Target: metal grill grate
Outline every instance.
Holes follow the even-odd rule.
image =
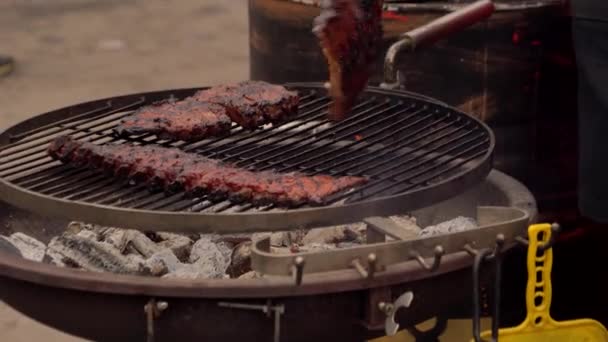
[[[368,184],[332,197],[327,205],[340,206],[406,194],[420,193],[428,198],[421,202],[437,201],[456,194],[458,187],[449,187],[448,180],[460,180],[480,168],[487,170],[476,175],[480,180],[487,174],[494,138],[485,125],[470,117],[422,97],[371,89],[362,96],[348,119],[340,123],[330,123],[326,118],[329,99],[320,85],[287,85],[298,91],[301,97],[299,113],[294,119],[281,125],[269,125],[252,133],[234,125],[230,136],[190,142],[164,140],[149,134],[133,136],[125,140],[112,135],[112,129],[120,120],[136,109],[164,98],[185,98],[198,89],[169,91],[125,96],[69,107],[33,118],[0,135],[0,177],[6,185],[50,199],[104,207],[148,210],[161,212],[230,213],[293,211],[269,206],[258,208],[246,203],[238,204],[205,196],[190,198],[182,193],[171,194],[152,193],[145,187],[127,180],[110,177],[100,172],[66,166],[48,157],[45,151],[50,141],[57,136],[67,134],[77,139],[102,144],[120,144],[125,142],[171,146],[254,170],[298,171],[306,174],[363,175],[371,178]],[[423,191],[444,185],[443,191]],[[406,203],[403,210],[410,209]]]

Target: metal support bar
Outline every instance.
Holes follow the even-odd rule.
[[[148,302],[148,303],[144,305],[144,311],[146,315],[146,331],[147,337],[146,342],[155,342],[155,328],[154,323],[157,318],[160,317],[161,313],[168,308],[168,303],[164,301],[157,301],[152,297]]]
[[[269,299],[266,305],[261,305],[241,303],[223,302],[219,302],[217,306],[228,308],[250,310],[258,310],[263,312],[269,317],[274,316],[274,320],[273,339],[274,342],[280,342],[280,321],[281,315],[285,314],[285,307],[283,304],[277,305],[273,305]]]
[[[480,295],[479,291],[480,287],[480,269],[482,261],[493,259],[495,269],[494,290],[494,300],[492,314],[492,337],[491,342],[498,342],[498,337],[501,289],[501,277],[502,251],[505,241],[504,235],[498,234],[496,238],[496,245],[494,249],[489,248],[476,251],[470,248],[474,255],[473,272],[473,337],[476,342],[485,342],[480,335]]]

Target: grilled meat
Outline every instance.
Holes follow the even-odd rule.
[[[221,135],[228,133],[231,127],[231,120],[226,114],[224,107],[216,104],[199,102],[192,99],[188,99],[180,101],[168,101],[141,108],[131,115],[122,120],[115,131],[118,135],[123,136],[134,134],[152,133],[162,138],[185,140],[192,140],[201,139],[205,137]]]
[[[198,140],[206,137],[222,135],[228,133],[231,127],[231,122],[235,122],[245,128],[253,129],[268,123],[277,123],[297,112],[299,100],[296,92],[288,91],[284,87],[257,81],[247,81],[229,85],[222,85],[198,92],[194,95],[181,101],[167,101],[142,108],[123,119],[114,130],[119,136],[148,133],[157,134],[162,138],[186,140]]]
[[[153,146],[119,145],[96,145],[92,143],[77,141],[68,136],[57,137],[49,146],[48,154],[53,158],[72,165],[104,170],[116,176],[123,176],[133,178],[154,188],[161,188],[167,191],[182,189],[191,194],[204,193],[217,197],[228,198],[235,201],[247,201],[257,204],[275,204],[281,206],[292,206],[306,203],[314,205],[322,205],[328,196],[364,183],[366,179],[362,177],[335,177],[324,175],[306,176],[294,173],[256,172],[241,169],[222,162],[172,148]]]
[[[319,37],[322,50],[328,62],[330,87],[329,92],[333,100],[330,110],[330,118],[335,121],[344,119],[354,104],[360,92],[365,88],[371,73],[371,67],[377,55],[377,51],[382,39],[382,24],[381,20],[383,0],[325,0],[322,4],[321,14],[316,18],[313,31]]]
[[[283,86],[274,85],[261,81],[246,81],[238,83],[218,86],[203,90],[193,96],[199,101],[215,103],[224,106],[229,117],[235,122],[241,126],[246,128],[253,129],[265,124],[279,122],[297,111],[299,100],[297,93],[286,90]]]

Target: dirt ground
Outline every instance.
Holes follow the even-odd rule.
[[[10,54],[17,60],[16,71],[8,77],[0,79],[0,130],[33,115],[79,102],[116,95],[142,91],[207,85],[248,78],[248,35],[247,4],[245,0],[176,0],[0,0],[0,54]],[[82,341],[37,323],[0,303],[0,342],[63,342]]]

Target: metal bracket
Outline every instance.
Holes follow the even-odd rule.
[[[395,315],[397,311],[401,308],[408,308],[413,300],[414,297],[413,292],[409,291],[403,294],[393,303],[380,302],[378,305],[378,308],[385,313],[387,317],[385,321],[385,332],[387,336],[392,336],[396,334],[399,329],[399,324],[395,320]]]
[[[429,342],[439,342],[439,338],[445,331],[447,327],[447,317],[436,317],[436,321],[434,326],[429,329],[424,331],[420,331],[416,326],[413,326],[405,329],[414,337],[416,342],[420,341]]]
[[[144,311],[146,315],[146,326],[147,324],[146,331],[147,337],[146,342],[154,342],[155,338],[155,330],[154,323],[157,318],[160,317],[161,313],[168,308],[168,303],[165,301],[157,301],[152,297],[148,302],[148,303],[144,305]]]
[[[498,341],[499,318],[500,308],[501,282],[502,249],[505,242],[505,236],[499,233],[496,238],[496,245],[494,249],[488,248],[480,250],[479,251],[467,246],[466,250],[474,256],[473,271],[473,337],[476,342],[486,342],[480,338],[480,296],[479,292],[480,286],[480,271],[481,263],[485,260],[493,259],[495,268],[494,291],[494,300],[492,314],[492,342]]]
[[[285,312],[285,307],[283,304],[277,305],[272,305],[271,300],[268,300],[266,305],[261,305],[241,303],[225,302],[219,302],[217,306],[236,309],[255,310],[261,311],[269,317],[274,316],[274,329],[273,342],[280,342],[280,321],[281,317]]]
[[[561,229],[560,225],[557,223],[553,223],[551,226],[552,233],[550,237],[550,240],[546,243],[538,246],[538,250],[540,253],[544,253],[548,249],[552,248],[556,241],[557,236],[559,233]],[[523,237],[519,236],[514,239],[523,246],[528,246],[528,240]]]

